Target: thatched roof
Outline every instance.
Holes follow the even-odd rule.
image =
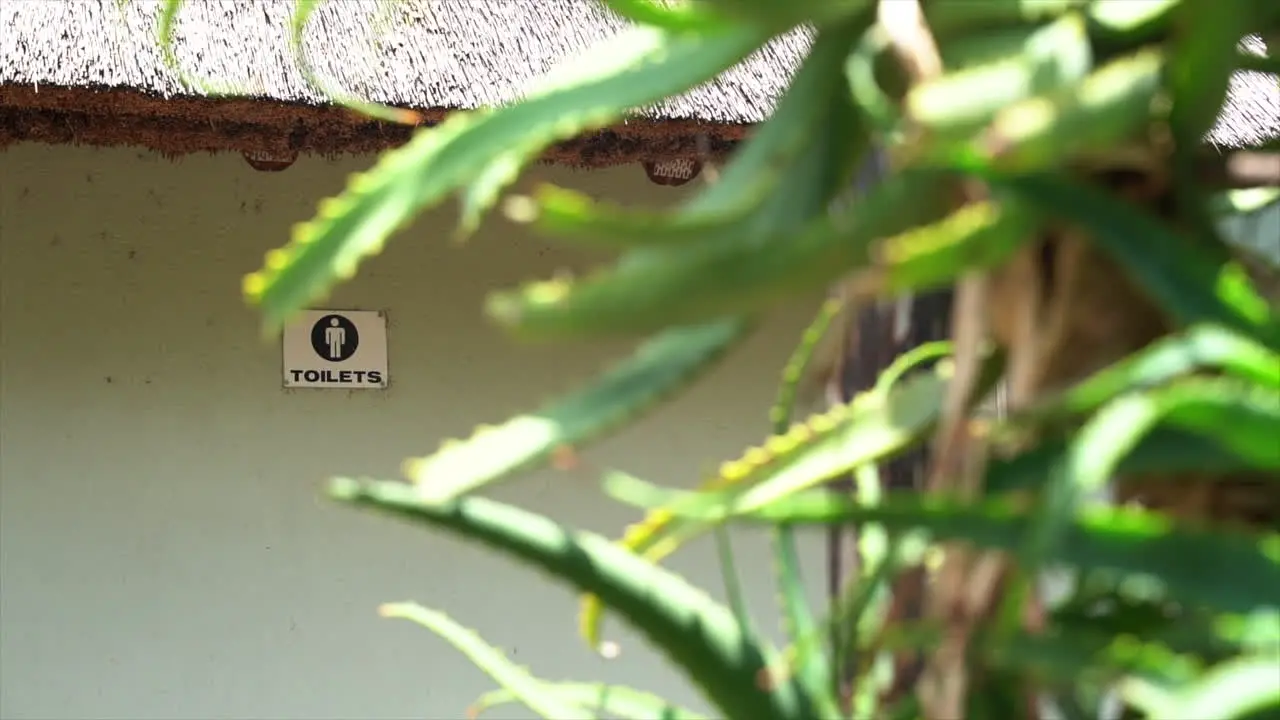
[[[226,150],[263,154],[369,152],[404,142],[410,129],[371,121],[331,105],[304,79],[291,54],[287,37],[293,0],[187,0],[176,24],[176,57],[190,75],[236,86],[246,97],[213,100],[183,86],[165,66],[154,33],[162,4],[153,0],[17,0],[0,3],[0,145],[21,140],[67,143],[144,145],[169,154]],[[625,23],[592,0],[351,0],[322,3],[308,25],[306,48],[311,63],[326,83],[362,98],[421,111],[430,122],[455,109],[499,105],[518,99],[527,83],[564,58],[619,31]],[[583,166],[723,152],[769,114],[809,46],[809,34],[798,32],[779,39],[710,83],[637,114],[619,127],[565,144],[549,158]],[[1253,74],[1234,84],[1231,107],[1211,139],[1231,147],[1280,133],[1280,91],[1271,77]]]
[[[370,122],[329,106],[323,94],[309,86],[293,59],[288,39],[293,0],[189,0],[178,15],[175,54],[188,74],[234,85],[254,100],[206,100],[195,90],[186,90],[164,64],[155,36],[161,4],[152,0],[30,0],[0,3],[0,142],[26,137],[57,142],[134,142],[172,153],[224,149],[269,152],[283,144],[308,152],[369,151],[407,139],[407,128]],[[423,111],[430,121],[450,110],[504,104],[519,98],[527,84],[561,60],[623,29],[625,22],[593,0],[397,0],[393,2],[323,2],[309,20],[305,46],[310,63],[325,83],[365,99]],[[799,33],[777,40],[719,78],[677,98],[639,111],[636,119],[615,130],[562,147],[561,159],[596,164],[696,153],[697,135],[704,132],[720,150],[742,135],[744,128],[765,118],[808,48],[808,37]]]

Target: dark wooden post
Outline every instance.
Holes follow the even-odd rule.
[[[949,339],[951,332],[950,323],[953,292],[949,289],[930,293],[899,298],[860,308],[847,318],[843,334],[839,371],[831,378],[830,399],[845,403],[858,393],[871,388],[881,372],[901,354],[926,342]],[[830,529],[828,541],[828,586],[830,607],[834,612],[846,584],[858,575],[859,563],[856,526]],[[879,468],[883,492],[921,491],[928,460],[927,451],[922,448],[899,457]],[[894,613],[901,619],[921,616],[924,585],[923,571],[913,570],[905,573],[893,583]],[[836,657],[834,681],[847,705],[852,699],[857,657]],[[855,180],[855,194],[877,181],[884,171],[883,158],[876,155]],[[916,659],[895,668],[894,691],[911,687],[920,670]],[[849,646],[844,641],[855,629],[837,624],[830,639],[834,647]],[[830,486],[834,492],[853,492],[853,478],[846,478]]]

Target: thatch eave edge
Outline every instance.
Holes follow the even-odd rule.
[[[146,147],[171,158],[196,153],[238,152],[281,157],[295,153],[327,156],[375,153],[404,144],[411,136],[414,128],[376,121],[338,106],[240,96],[219,98],[185,95],[164,96],[133,88],[101,86],[68,87],[0,84],[0,148],[19,142],[104,146]],[[676,158],[722,157],[750,132],[751,125],[721,124],[681,119],[656,120],[638,115],[606,130],[584,135],[551,148],[542,159],[552,163],[588,168]],[[434,124],[455,110],[440,108],[410,108],[421,112],[427,124]]]

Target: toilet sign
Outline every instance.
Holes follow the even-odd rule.
[[[330,310],[312,310],[301,313],[284,328],[282,344],[284,387],[301,387],[348,389],[384,389],[388,379],[386,316],[380,311]]]

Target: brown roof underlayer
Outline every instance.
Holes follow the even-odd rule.
[[[17,142],[146,147],[171,158],[193,153],[226,151],[286,157],[294,153],[333,156],[349,153],[373,153],[406,143],[414,128],[375,121],[344,108],[254,99],[164,98],[133,90],[0,85],[0,149]],[[636,119],[602,132],[591,133],[555,146],[545,153],[542,160],[577,167],[592,168],[664,159],[723,157],[748,133],[749,126],[699,123],[694,121]],[[449,111],[439,110],[423,112],[426,124],[436,124]]]

